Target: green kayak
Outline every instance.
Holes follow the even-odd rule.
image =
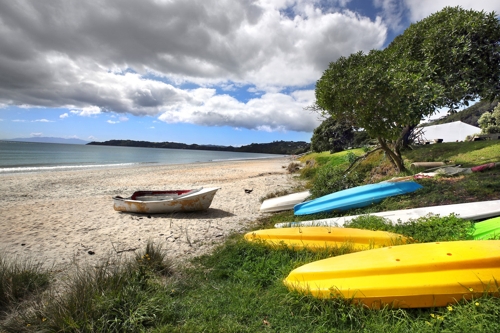
[[[474,239],[479,240],[500,239],[500,216],[495,218],[489,219],[484,221],[475,223]]]

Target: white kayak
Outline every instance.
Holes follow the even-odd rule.
[[[299,222],[287,222],[274,224],[276,228],[289,227],[324,226],[334,226],[341,227],[347,222],[355,218],[362,216],[376,216],[388,219],[394,223],[400,221],[403,223],[407,222],[411,219],[416,219],[430,214],[443,216],[447,216],[454,213],[459,218],[471,220],[480,220],[500,216],[500,200],[492,200],[490,201],[485,201],[446,205],[425,207],[411,209],[381,212],[359,215],[346,216],[333,218],[315,220]]]
[[[309,191],[303,191],[305,192],[300,192],[287,195],[279,197],[268,199],[263,202],[260,208],[260,212],[275,212],[293,209],[296,204],[303,202],[311,195]]]

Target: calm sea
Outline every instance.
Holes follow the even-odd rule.
[[[100,146],[68,144],[39,143],[0,141],[0,174],[12,173],[52,171],[94,168],[129,166],[143,164],[183,164],[200,162],[253,159],[281,157],[282,155],[213,151],[170,149],[126,147]]]

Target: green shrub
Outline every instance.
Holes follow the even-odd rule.
[[[473,240],[474,224],[470,221],[462,219],[452,214],[443,217],[431,214],[417,219],[411,219],[405,223],[400,221],[394,224],[389,220],[375,216],[371,216],[368,214],[349,221],[343,226],[353,228],[389,231],[413,238],[416,242],[456,241],[461,240]]]
[[[355,172],[351,172],[347,174],[344,173],[344,168],[340,167],[332,167],[328,165],[322,166],[324,167],[319,168],[314,179],[312,183],[311,191],[312,197],[319,197],[335,192],[357,186],[361,184],[360,176]]]

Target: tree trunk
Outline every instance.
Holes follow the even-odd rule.
[[[380,137],[377,138],[382,148],[397,171],[398,172],[402,172],[406,171],[402,157],[400,152],[398,148],[396,147],[395,146],[395,151],[392,150],[384,139]]]
[[[408,125],[403,128],[401,136],[401,146],[405,148],[409,146],[409,143],[410,137],[413,133],[414,128],[415,129],[417,125]]]

